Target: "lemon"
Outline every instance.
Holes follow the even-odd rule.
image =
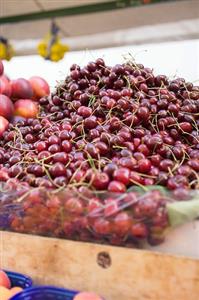
[[[0,43],[0,58],[3,59],[9,60],[13,57],[14,53],[14,50],[12,46],[8,44],[7,47],[4,43]]]
[[[50,56],[50,58],[51,60],[56,62],[60,60],[61,59],[59,54],[55,53],[52,53]]]
[[[52,45],[51,46],[49,50],[48,46],[49,48],[49,44],[52,40],[53,35],[50,33],[45,36],[45,37],[39,44],[37,48],[38,54],[43,57],[45,58],[48,56],[50,60],[57,62],[57,61],[61,60],[64,56],[65,52],[69,51],[69,49],[68,45],[66,45],[62,44],[60,39],[59,37],[55,37],[55,38]],[[50,50],[50,54],[49,52]]]
[[[5,59],[6,57],[6,48],[4,44],[2,43],[0,43],[0,57],[1,59]]]

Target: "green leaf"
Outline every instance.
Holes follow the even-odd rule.
[[[168,212],[170,226],[177,226],[191,221],[199,217],[199,199],[193,199],[195,200],[186,201],[182,201],[170,203],[167,204],[167,208]]]
[[[134,191],[142,194],[147,192],[149,191],[158,190],[164,194],[162,195],[166,194],[167,190],[165,187],[158,185],[151,185],[153,186],[147,185],[149,186],[143,186],[143,188],[139,186],[133,186],[127,190],[130,191]]]

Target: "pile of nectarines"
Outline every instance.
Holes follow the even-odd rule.
[[[50,91],[48,83],[42,78],[38,76],[34,76],[27,80],[23,78],[19,78],[15,80],[10,80],[4,73],[4,69],[2,61],[0,61],[0,138],[4,131],[8,128],[9,122],[12,122],[18,116],[24,118],[36,118],[39,111],[38,100],[42,97],[48,95]]]

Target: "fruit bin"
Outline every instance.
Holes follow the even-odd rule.
[[[11,269],[18,272],[22,271],[31,276],[36,284],[55,285],[72,289],[95,291],[103,296],[106,300],[119,300],[123,299],[128,300],[169,300],[174,299],[187,300],[189,299],[194,300],[198,299],[199,289],[199,260],[181,256],[177,256],[142,250],[87,243],[53,238],[34,236],[9,232],[1,231],[1,255],[2,267],[6,269]]]
[[[23,300],[27,299],[30,300],[34,300],[35,298],[38,300],[44,300],[42,299],[49,300],[72,300],[74,297],[78,292],[73,291],[65,289],[58,288],[50,286],[43,286],[41,287],[34,287],[20,293],[11,298],[10,300]]]
[[[22,274],[9,271],[6,271],[6,273],[8,276],[11,282],[11,286],[13,287],[15,286],[20,287],[24,289],[26,289],[32,287],[33,283],[31,278],[27,276]]]

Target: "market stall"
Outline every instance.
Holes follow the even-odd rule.
[[[98,49],[70,51],[60,38],[60,28],[53,19],[48,36],[38,44],[39,55],[18,55],[7,61],[0,61],[0,269],[0,300],[60,299],[90,300],[145,300],[198,299],[199,289],[199,133],[199,40],[194,38],[178,41],[165,41],[161,43],[147,43],[138,46],[128,43],[124,46],[104,48],[104,44]],[[1,53],[8,56],[12,51],[11,41],[2,38],[0,42],[4,47]],[[0,23],[17,22],[19,17],[2,16]],[[35,12],[29,15],[30,20],[49,14],[46,9],[41,12]],[[122,1],[127,6],[115,10],[128,9],[135,1]]]

